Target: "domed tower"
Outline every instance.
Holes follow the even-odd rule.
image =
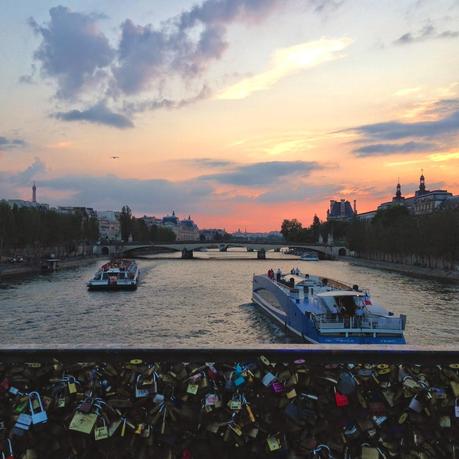
[[[423,174],[423,169],[421,172],[420,181],[419,190],[420,194],[422,194],[426,192],[425,182],[425,178]]]
[[[399,178],[396,187],[396,191],[395,195],[392,199],[392,201],[396,203],[400,203],[405,199],[402,195],[401,188],[400,180]]]

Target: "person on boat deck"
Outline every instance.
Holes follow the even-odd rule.
[[[269,269],[268,272],[268,276],[270,279],[274,279],[274,273],[272,269]]]
[[[295,275],[299,275],[300,273],[300,271],[298,267],[296,267],[295,270]]]
[[[365,312],[363,306],[361,305],[359,305],[355,311],[356,325],[357,328],[361,328],[362,324],[362,320]]]
[[[276,280],[279,282],[281,279],[282,273],[279,267],[276,272]]]
[[[295,274],[295,270],[293,267],[290,272],[293,276]]]

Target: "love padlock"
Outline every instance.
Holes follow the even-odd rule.
[[[39,393],[34,391],[35,392],[30,392],[29,397],[29,407],[31,415],[32,423],[35,424],[39,424],[46,423],[48,419],[47,414],[43,406]]]
[[[455,401],[455,406],[454,404],[455,412],[455,417],[458,418],[459,418],[459,398],[456,398]]]

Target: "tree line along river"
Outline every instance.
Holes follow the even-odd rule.
[[[256,260],[254,254],[235,250],[222,253],[212,251],[196,254],[200,258],[192,260],[173,259],[158,256],[138,261],[141,271],[141,283],[135,292],[87,292],[86,283],[104,260],[94,261],[83,267],[65,270],[55,273],[5,281],[0,284],[1,340],[2,344],[112,344],[189,346],[196,345],[247,345],[265,343],[295,342],[295,338],[288,336],[251,302],[251,275],[280,267],[284,271],[297,266],[304,272],[325,276],[369,289],[373,298],[396,314],[402,313],[408,316],[406,336],[409,344],[454,344],[459,330],[459,285],[430,279],[418,278],[392,272],[352,265],[343,261],[328,261],[310,262],[288,259],[282,254],[269,252],[269,260]]]

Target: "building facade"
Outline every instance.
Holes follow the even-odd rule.
[[[97,211],[97,218],[99,226],[99,234],[100,240],[113,241],[121,241],[121,228],[119,218],[121,212],[110,211]]]
[[[413,215],[423,215],[430,214],[444,206],[447,201],[453,198],[453,194],[445,190],[438,189],[436,190],[430,190],[426,189],[425,177],[421,173],[418,189],[412,197],[405,197],[402,195],[400,183],[397,183],[396,192],[392,200],[381,204],[376,210],[381,210],[396,206],[405,206]]]
[[[184,220],[180,220],[173,211],[171,215],[167,215],[162,218],[158,218],[153,216],[144,216],[143,219],[147,227],[157,226],[159,227],[166,228],[174,232],[177,241],[198,241],[200,238],[200,233],[198,227],[191,218],[191,216]]]
[[[445,208],[455,207],[455,203],[459,202],[459,198],[446,190],[437,189],[437,190],[427,190],[424,174],[422,173],[419,180],[419,188],[415,192],[413,196],[407,197],[403,196],[400,182],[397,183],[395,193],[391,200],[380,204],[375,211],[366,212],[356,215],[361,220],[370,220],[375,216],[377,211],[391,208],[397,206],[402,206],[407,208],[412,215],[428,215],[440,209]]]
[[[80,215],[87,218],[97,218],[97,213],[93,208],[68,206],[58,206],[57,209],[56,209],[58,213],[72,215]]]
[[[191,218],[189,215],[188,219],[182,220],[179,223],[179,227],[177,239],[179,241],[199,241],[200,237],[199,229],[198,227]]]
[[[220,229],[212,228],[210,229],[204,229],[199,231],[200,235],[200,239],[204,241],[222,241],[226,233],[224,229]]]
[[[330,200],[330,207],[327,211],[327,221],[347,221],[351,220],[357,214],[356,207],[356,202],[354,199],[354,207],[352,207],[350,202],[344,199],[340,199],[340,201],[334,200]]]

